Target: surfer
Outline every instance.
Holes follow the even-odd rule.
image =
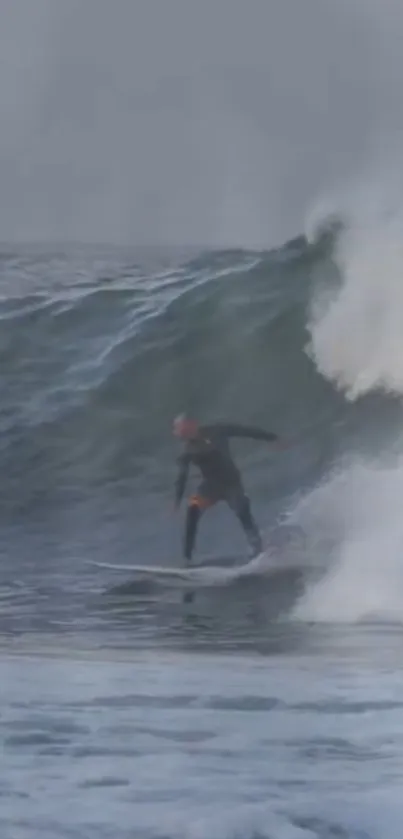
[[[229,446],[229,438],[240,437],[266,441],[285,447],[276,434],[258,428],[235,424],[219,423],[201,426],[197,420],[180,415],[173,421],[173,434],[185,443],[184,450],[178,459],[179,468],[175,486],[175,508],[179,508],[185,490],[190,464],[197,465],[202,475],[202,480],[196,493],[189,498],[185,525],[184,542],[184,557],[187,564],[191,562],[199,522],[202,512],[220,501],[225,501],[236,515],[245,533],[249,545],[251,557],[259,555],[262,551],[262,542],[260,533],[251,511],[250,502],[244,490],[240,473],[232,458]]]

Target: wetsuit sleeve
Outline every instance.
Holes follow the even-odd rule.
[[[185,489],[187,481],[189,469],[189,465],[190,461],[188,455],[185,453],[178,458],[178,472],[177,477],[175,483],[175,502],[178,506],[182,499]]]
[[[274,442],[278,440],[278,435],[273,432],[268,431],[255,427],[233,424],[224,424],[217,426],[217,432],[221,435],[227,437],[240,437],[258,440],[263,440],[269,442]]]

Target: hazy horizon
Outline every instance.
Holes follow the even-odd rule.
[[[249,4],[235,0],[201,3],[194,0],[119,0],[113,5],[107,0],[4,0],[0,10],[0,39],[3,61],[0,103],[2,134],[0,141],[0,240],[4,242],[65,242],[179,246],[191,245],[269,247],[302,232],[306,218],[316,205],[375,167],[376,175],[391,151],[398,148],[403,115],[399,97],[400,52],[403,12],[395,0],[385,4],[343,0],[336,6],[328,0],[254,0]]]

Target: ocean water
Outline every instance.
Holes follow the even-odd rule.
[[[379,227],[336,227],[298,238],[273,251],[200,251],[69,248],[4,248],[0,259],[0,661],[2,768],[0,779],[1,839],[180,839],[400,839],[403,825],[402,788],[403,686],[400,663],[403,633],[402,414],[401,250],[399,224],[389,218]],[[264,574],[198,590],[193,604],[184,607],[180,588],[147,584],[114,566],[125,563],[180,565],[183,512],[173,515],[172,504],[178,447],[171,435],[171,419],[184,409],[207,421],[222,419],[261,425],[287,437],[292,445],[280,453],[256,442],[234,441],[233,449],[264,536],[267,553],[303,569],[274,578]],[[228,510],[219,506],[204,516],[197,546],[198,561],[245,555],[243,536]]]

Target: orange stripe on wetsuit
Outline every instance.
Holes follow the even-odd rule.
[[[189,497],[188,502],[189,506],[196,507],[201,510],[204,510],[214,505],[215,504],[215,500],[209,497],[196,493]]]

